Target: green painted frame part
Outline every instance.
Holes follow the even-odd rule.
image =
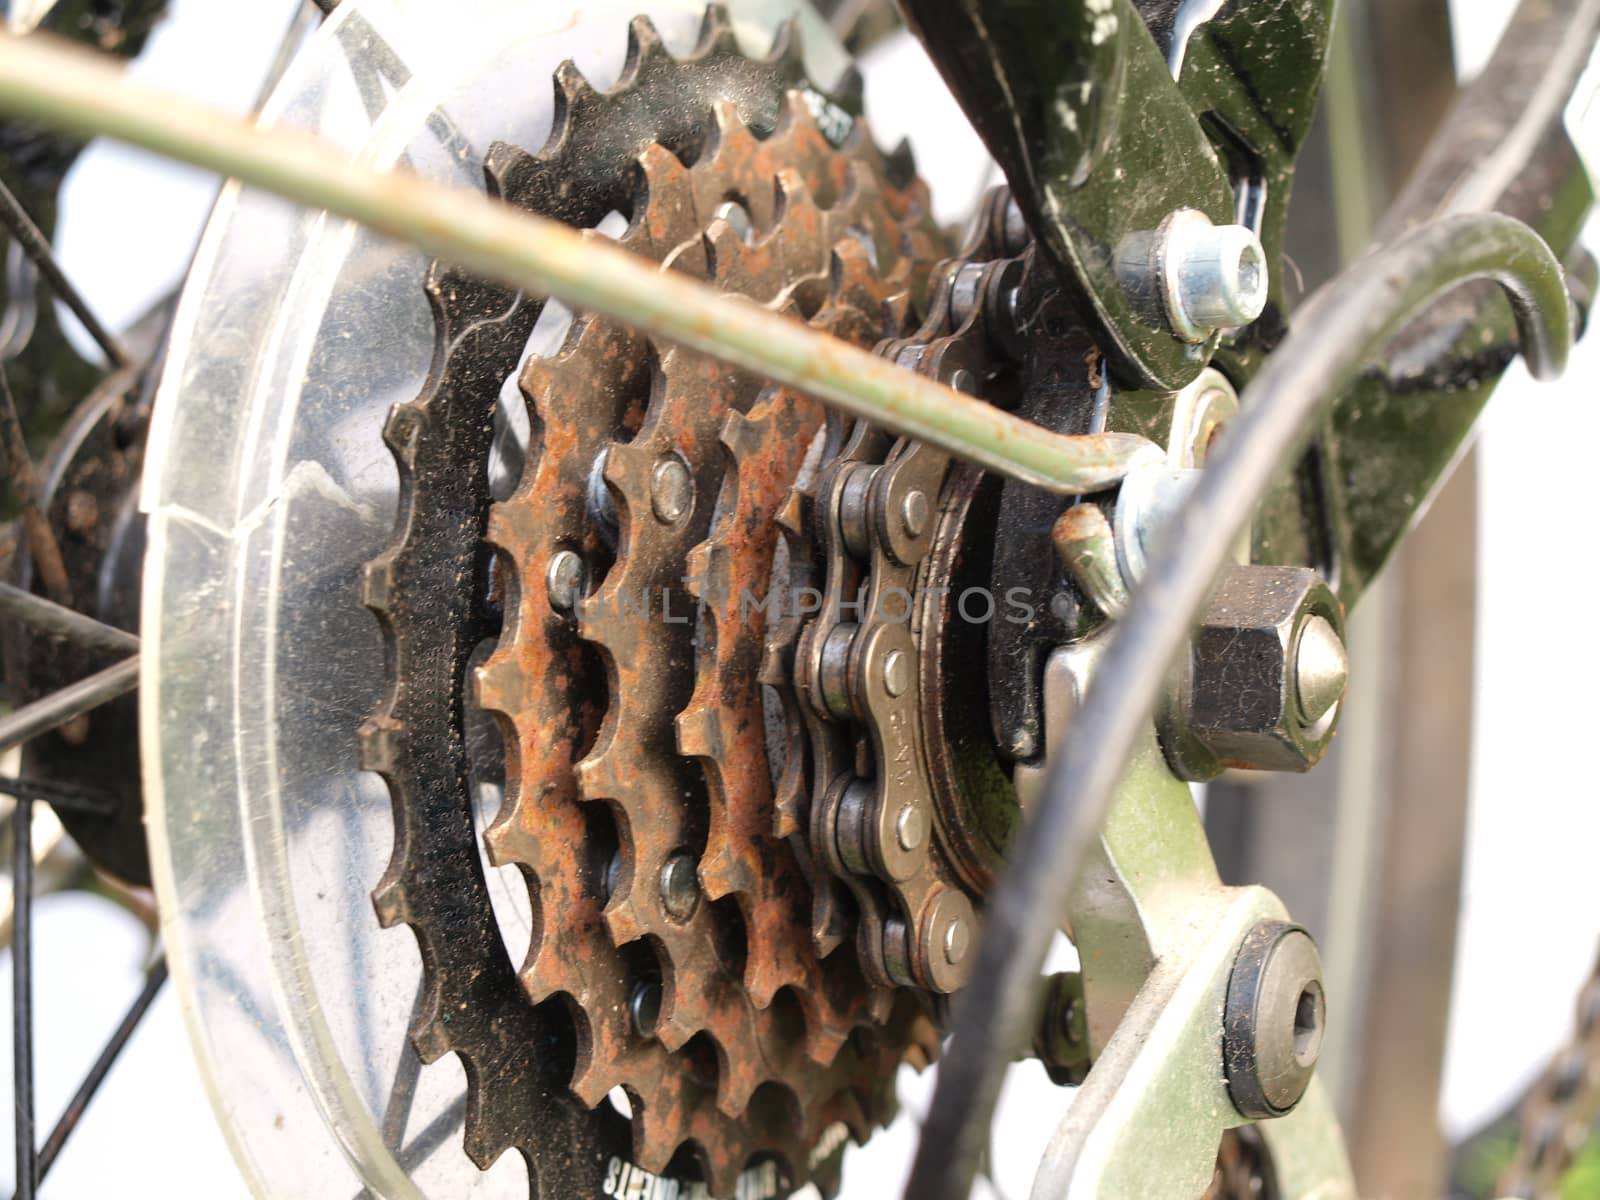
[[[515,210],[474,191],[445,187],[402,172],[379,173],[359,165],[313,138],[290,131],[266,130],[133,81],[93,57],[35,37],[0,37],[0,109],[84,136],[108,136],[257,186],[292,200],[360,222],[477,273],[614,319],[789,385],[858,417],[937,446],[986,469],[1068,495],[1102,490],[1120,480],[1131,457],[1149,443],[1141,436],[1117,433],[1063,437],[767,310],[730,297],[705,284],[657,269],[598,236],[585,236],[559,223]]]

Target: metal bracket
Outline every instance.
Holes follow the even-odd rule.
[[[1245,1123],[1229,1096],[1222,1032],[1227,990],[1236,955],[1247,934],[1261,921],[1286,919],[1283,904],[1267,889],[1223,887],[1189,789],[1167,767],[1152,724],[1133,759],[1079,892],[1069,902],[1066,919],[1079,950],[1093,1066],[1046,1151],[1031,1194],[1038,1200],[1078,1197],[1200,1196],[1210,1182],[1224,1131]],[[1258,1124],[1284,1200],[1335,1200],[1356,1195],[1340,1129],[1320,1084],[1316,1080],[1291,1114]],[[1050,745],[1059,745],[1108,638],[1098,637],[1054,651],[1045,670],[1045,713]],[[1037,768],[1018,769],[1018,792],[1025,797],[1040,784]]]

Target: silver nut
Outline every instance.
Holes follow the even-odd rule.
[[[583,559],[576,553],[570,550],[561,550],[552,556],[548,564],[546,573],[547,595],[551,607],[557,611],[566,612],[571,611],[582,597],[586,584],[586,571]]]
[[[663,907],[670,918],[679,923],[687,921],[696,910],[700,896],[695,863],[689,854],[677,854],[668,859],[661,870],[660,887]]]
[[[676,524],[692,509],[694,498],[694,483],[687,464],[678,455],[667,455],[657,462],[651,475],[651,497],[654,513],[664,524]]]

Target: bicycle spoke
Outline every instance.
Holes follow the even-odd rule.
[[[40,504],[41,490],[6,374],[0,368],[0,436],[9,473],[9,487],[20,508],[29,551],[47,593],[59,604],[71,606],[71,594],[64,563],[58,543]]]
[[[115,665],[59,690],[0,719],[0,753],[26,741],[135,688],[138,683],[138,659],[137,654]]]
[[[11,584],[0,582],[0,614],[18,619],[42,633],[67,639],[88,649],[120,654],[130,654],[138,651],[139,641],[137,636],[103,623]]]
[[[33,1200],[37,1179],[37,1160],[34,1127],[34,1097],[31,928],[33,879],[31,802],[17,801],[13,813],[13,1034],[16,1200]]]
[[[394,1151],[400,1148],[414,1103],[417,1085],[420,1077],[421,1062],[408,1037],[403,1039],[400,1058],[397,1064],[382,1122],[382,1134],[385,1145]],[[413,1006],[411,1025],[415,1025],[424,1003],[426,993],[420,980]]]
[[[134,1031],[148,1011],[168,976],[167,962],[163,954],[146,971],[144,985],[68,1104],[38,1154],[37,1165],[37,1180],[43,1180]]]
[[[466,1097],[462,1095],[431,1121],[397,1157],[402,1168],[409,1172],[421,1165],[454,1134],[461,1129],[465,1118]],[[372,1200],[372,1193],[364,1188],[353,1196],[353,1200]]]
[[[0,181],[0,220],[50,284],[55,293],[71,310],[89,334],[100,347],[113,367],[127,366],[131,361],[124,347],[102,324],[89,308],[84,298],[66,277],[47,239],[28,215],[14,194]]]

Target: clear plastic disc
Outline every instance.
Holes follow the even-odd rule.
[[[423,255],[351,225],[233,185],[223,191],[185,290],[156,409],[143,502],[150,518],[143,615],[145,642],[141,727],[152,864],[173,977],[210,1095],[241,1167],[258,1195],[310,1197],[528,1194],[525,1167],[513,1154],[480,1173],[460,1148],[465,1076],[453,1055],[420,1070],[408,1117],[397,1119],[389,1101],[415,1065],[405,1041],[421,975],[411,932],[379,928],[369,895],[391,853],[393,830],[386,787],[357,767],[356,729],[378,702],[385,668],[379,628],[359,600],[360,567],[391,538],[398,479],[380,431],[392,403],[417,396],[433,351]],[[481,157],[496,138],[537,149],[550,128],[552,71],[570,57],[597,87],[613,83],[623,66],[628,18],[646,10],[676,54],[693,46],[704,5],[693,0],[593,0],[580,6],[508,0],[344,0],[285,76],[263,120],[308,129],[376,167],[405,167],[464,187],[481,187]],[[800,0],[751,0],[730,6],[746,52],[765,53],[779,20],[799,12],[812,79],[832,81],[846,61],[824,26]],[[453,137],[441,141],[434,113],[445,114]]]

